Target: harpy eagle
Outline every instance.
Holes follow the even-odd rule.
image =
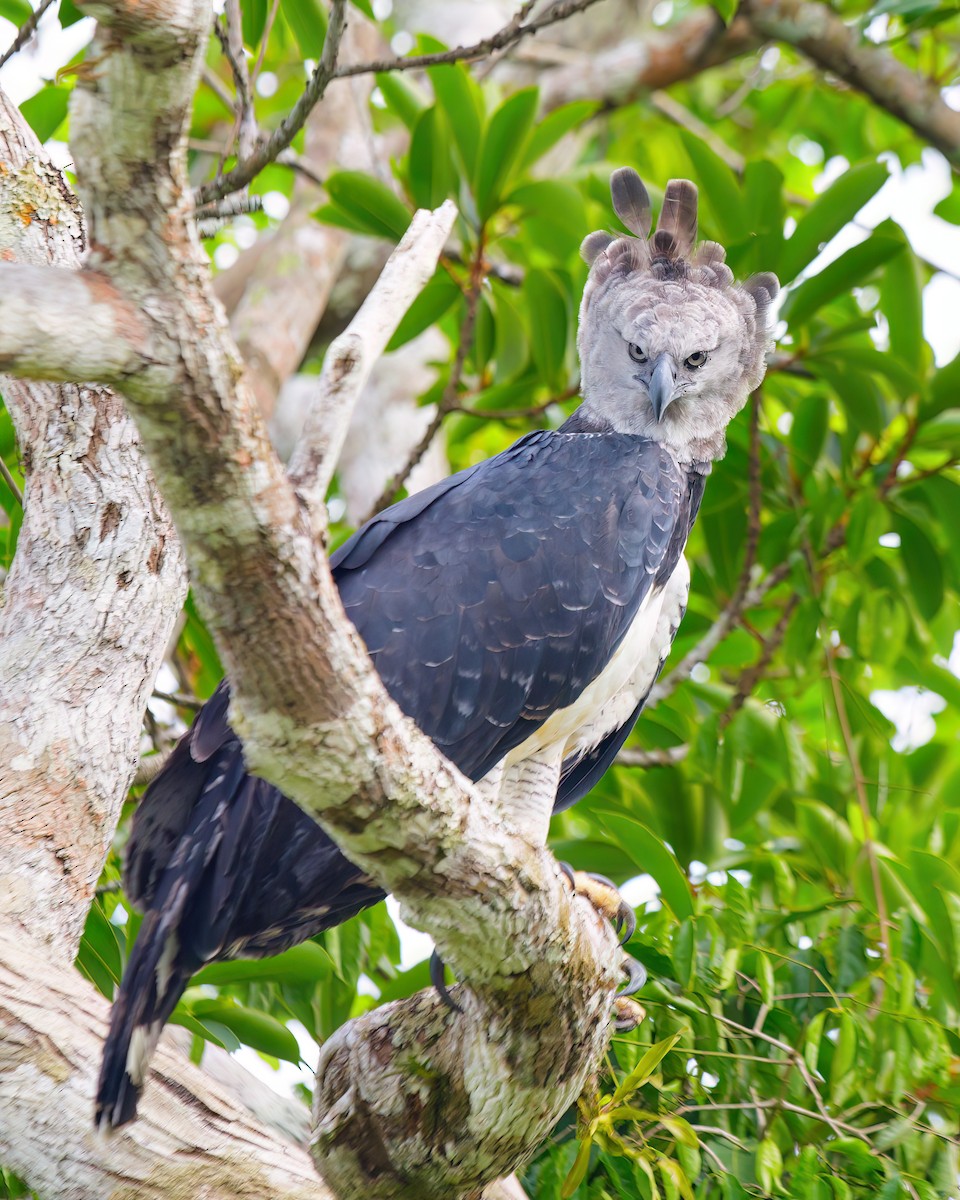
[[[359,529],[329,560],[341,599],[390,695],[457,767],[498,801],[506,820],[542,845],[551,815],[582,798],[608,768],[633,727],[666,656],[686,606],[690,573],[682,554],[713,462],[725,452],[725,428],[763,378],[775,276],[760,274],[737,286],[717,243],[696,245],[697,191],[687,180],[670,182],[653,237],[649,196],[635,171],[621,168],[610,179],[614,209],[634,237],[592,233],[581,248],[590,269],[578,321],[583,403],[559,429],[528,433],[506,451],[396,504]],[[114,1127],[133,1119],[151,1053],[192,973],[214,958],[273,955],[356,914],[383,897],[381,889],[345,858],[325,832],[273,786],[247,773],[240,742],[228,723],[228,686],[222,683],[145,794],[134,818],[124,877],[126,894],[145,914],[113,1007],[96,1099],[97,1126]]]

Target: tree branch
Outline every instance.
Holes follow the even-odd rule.
[[[833,73],[902,121],[944,154],[955,170],[960,170],[960,114],[945,103],[936,84],[901,62],[883,47],[868,44],[828,6],[815,0],[743,0],[740,10],[760,36],[793,45],[820,67]]]
[[[258,141],[250,154],[242,159],[234,169],[215,181],[201,186],[196,193],[196,203],[205,203],[246,187],[266,165],[274,161],[279,153],[289,147],[305,123],[311,111],[323,96],[330,81],[334,78],[341,38],[345,29],[346,0],[332,0],[329,20],[320,60],[306,88],[294,108],[271,135]]]
[[[272,237],[259,239],[231,274],[235,281],[248,258],[253,262],[239,301],[227,306],[231,319],[231,329],[247,369],[248,379],[263,414],[270,419],[283,384],[302,362],[328,303],[334,285],[341,277],[351,236],[347,231],[319,223],[312,214],[320,202],[322,179],[336,166],[370,170],[373,166],[368,102],[372,81],[355,80],[332,87],[305,122],[303,158],[288,212]],[[380,43],[375,27],[355,13],[341,43],[341,54],[362,54]],[[218,276],[217,289],[226,284],[225,276]]]
[[[343,27],[345,0],[334,0],[321,60],[298,102],[274,133],[259,142],[254,152],[221,178],[197,189],[197,203],[207,202],[247,186],[258,173],[289,147],[332,80],[384,72],[405,71],[453,62],[474,60],[514,45],[522,39],[589,7],[599,0],[556,0],[538,17],[528,21],[513,19],[494,35],[472,45],[458,47],[444,52],[400,58],[395,57],[338,67],[336,61]]]
[[[149,360],[147,331],[135,308],[127,303],[120,292],[103,276],[49,266],[2,262],[0,266],[0,370],[28,378],[76,382],[97,381],[111,384],[143,368]]]
[[[211,14],[202,0],[170,0],[147,7],[97,4],[101,19],[90,53],[98,72],[80,78],[73,94],[71,146],[91,223],[90,265],[141,311],[150,333],[151,360],[123,384],[189,556],[196,595],[230,672],[235,700],[231,713],[251,767],[320,819],[352,860],[392,891],[469,986],[460,989],[461,1013],[454,1015],[431,993],[382,1008],[343,1029],[326,1043],[315,1156],[341,1197],[366,1195],[395,1183],[426,1197],[471,1191],[513,1169],[529,1155],[578,1093],[607,1043],[620,958],[613,930],[585,900],[574,896],[551,855],[513,832],[502,813],[478,796],[390,701],[344,613],[313,526],[273,453],[211,289],[207,269],[193,229],[181,147]],[[455,1126],[431,1119],[440,1098],[462,1116]],[[368,1074],[375,1061],[381,1087]]]
[[[96,1140],[90,1131],[95,1070],[108,1022],[108,1003],[68,965],[51,964],[41,943],[6,929],[0,937],[0,1159],[46,1200],[69,1196],[74,1200],[169,1200],[175,1196],[203,1196],[208,1200],[235,1200],[239,1196],[256,1196],[260,1200],[335,1200],[329,1188],[318,1178],[307,1152],[251,1118],[238,1102],[179,1054],[171,1052],[164,1037],[157,1055],[152,1084],[141,1105],[138,1122],[119,1137]]]
[[[46,955],[71,964],[136,759],[144,705],[183,598],[185,582],[177,538],[144,461],[137,432],[119,399],[103,389],[3,381],[3,396],[15,427],[25,469],[24,518],[0,610],[0,775],[0,839],[4,861],[2,923],[47,943]],[[25,122],[0,91],[0,257],[4,279],[24,284],[25,296],[0,285],[0,342],[8,347],[12,329],[43,341],[44,354],[17,352],[16,361],[59,357],[49,329],[30,329],[36,307],[53,317],[53,325],[87,362],[92,351],[63,332],[73,320],[109,344],[115,290],[100,279],[102,298],[91,296],[92,279],[76,274],[85,240],[78,205]],[[56,280],[53,293],[36,284]]]
[[[447,201],[434,212],[418,211],[376,284],[347,329],[329,346],[316,396],[288,470],[289,478],[310,510],[321,511],[347,430],[350,415],[371,371],[407,309],[431,277],[458,213],[452,201]]]
[[[747,21],[738,15],[726,27],[715,11],[705,6],[668,28],[645,30],[643,36],[620,40],[613,48],[582,56],[576,65],[557,67],[544,75],[541,87],[541,104],[548,111],[572,100],[599,98],[603,107],[609,109],[629,104],[647,92],[666,88],[756,49],[759,39]]]
[[[0,58],[0,69],[30,41],[37,29],[42,18],[53,4],[55,0],[41,0],[41,2],[20,27],[11,44]]]

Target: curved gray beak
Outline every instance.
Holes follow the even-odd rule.
[[[651,403],[657,422],[661,422],[664,413],[670,404],[676,397],[677,364],[670,354],[664,352],[654,361],[653,370],[648,389]]]

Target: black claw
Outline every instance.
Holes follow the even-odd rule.
[[[576,891],[575,874],[573,867],[569,863],[562,861],[558,861],[558,865],[561,871],[567,879],[570,884],[572,890]]]
[[[617,915],[616,926],[621,945],[625,944],[632,938],[637,926],[636,917],[634,911],[624,900]]]
[[[617,996],[630,996],[639,991],[647,981],[647,972],[641,963],[629,956],[625,955],[621,966],[627,976],[627,984],[616,992]]]
[[[620,906],[615,919],[615,927],[622,945],[629,941],[635,932],[637,923],[635,914],[631,906],[621,898]],[[589,873],[589,877],[595,881],[606,886],[619,895],[616,885],[607,877],[598,873]]]
[[[459,1013],[463,1011],[451,995],[445,984],[445,965],[435,949],[431,955],[429,962],[429,974],[430,980],[445,1005],[452,1010]]]

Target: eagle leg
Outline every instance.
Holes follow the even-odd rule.
[[[559,866],[569,881],[574,892],[585,897],[600,913],[614,924],[622,945],[629,941],[636,929],[636,919],[633,909],[622,897],[611,880],[602,875],[573,870],[569,864],[561,862]]]

